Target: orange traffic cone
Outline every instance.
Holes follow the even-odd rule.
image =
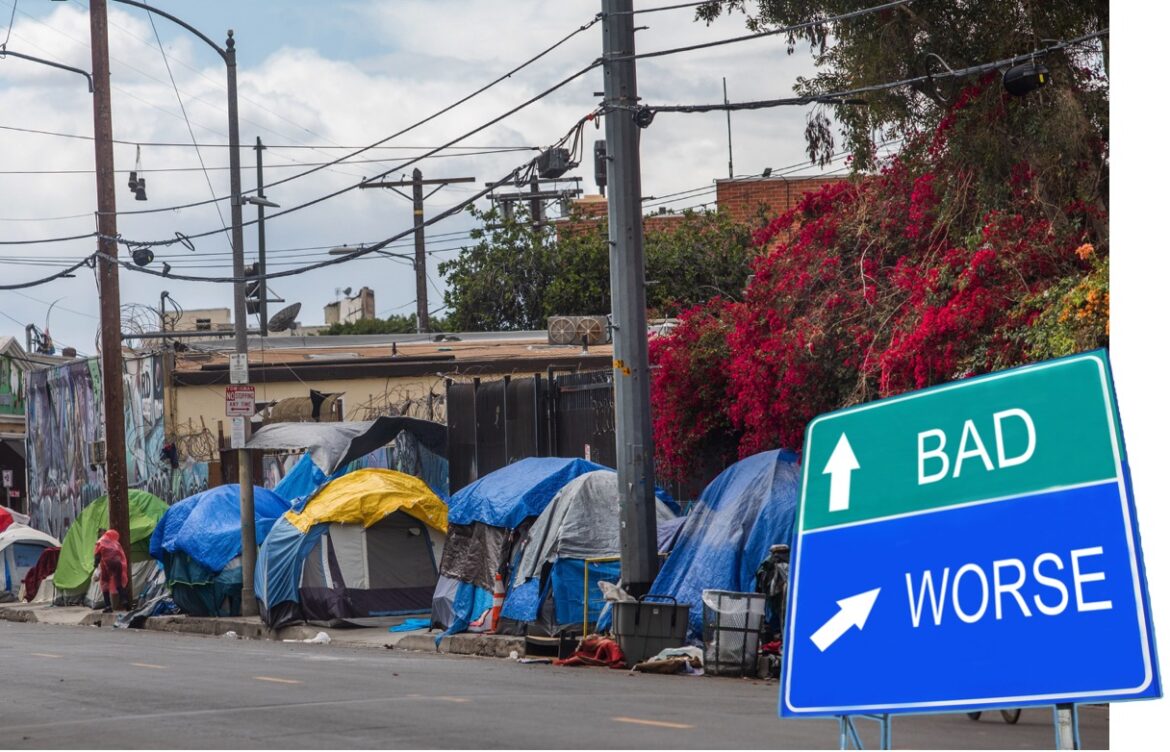
[[[490,626],[489,633],[495,633],[498,626],[500,616],[505,595],[505,590],[503,580],[501,574],[497,572],[495,578],[493,589],[493,596],[492,607],[490,613]]]

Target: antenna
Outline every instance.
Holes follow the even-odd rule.
[[[296,317],[299,313],[301,308],[301,303],[298,302],[284,308],[269,318],[268,326],[269,331],[276,332],[284,331],[290,328],[295,322]]]

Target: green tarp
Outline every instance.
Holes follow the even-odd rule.
[[[93,571],[93,550],[98,538],[98,529],[109,529],[108,508],[108,496],[101,496],[86,507],[68,530],[63,542],[58,564],[54,577],[54,584],[57,589],[67,591],[87,587]],[[149,552],[150,539],[155,527],[168,508],[166,503],[158,497],[144,491],[133,489],[129,491],[130,528],[131,540],[130,552],[131,563],[150,559]]]

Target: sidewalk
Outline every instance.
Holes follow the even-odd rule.
[[[406,632],[391,632],[385,627],[324,628],[309,625],[293,626],[271,631],[258,617],[231,617],[219,618],[173,615],[145,619],[144,629],[153,631],[218,636],[233,632],[240,638],[278,641],[287,640],[308,640],[325,631],[332,644],[352,647],[385,649],[389,648],[436,653],[435,641],[439,631],[417,630]],[[106,614],[84,607],[55,607],[42,603],[10,603],[0,603],[0,620],[54,625],[113,627],[118,613]],[[508,658],[513,651],[520,657],[525,656],[525,641],[523,637],[463,633],[443,638],[437,652],[452,654]]]

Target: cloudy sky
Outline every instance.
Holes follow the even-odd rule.
[[[263,139],[266,185],[346,155],[392,135],[456,101],[593,20],[599,0],[507,3],[473,0],[370,2],[160,2],[156,5],[181,17],[218,42],[233,28],[239,51],[240,124],[244,189],[255,187],[255,138]],[[126,239],[148,241],[205,233],[192,251],[177,245],[155,251],[176,270],[204,276],[230,273],[229,204],[209,200],[229,194],[225,71],[219,57],[196,38],[165,19],[110,2],[110,39],[119,233]],[[600,68],[516,114],[415,165],[409,160],[479,127],[591,63],[601,54],[601,25],[597,23],[501,84],[437,119],[347,161],[267,189],[268,197],[287,210],[385,172],[395,180],[418,167],[427,178],[474,177],[477,182],[444,187],[426,202],[428,216],[458,203],[558,139],[599,102]],[[0,242],[85,235],[95,230],[91,104],[81,76],[9,57],[0,66]],[[772,38],[641,62],[639,91],[648,103],[671,104],[719,101],[724,77],[732,100],[787,96],[796,77],[813,70],[806,48],[789,57],[781,40]],[[410,201],[388,190],[351,190],[319,204],[268,219],[266,231],[270,271],[289,269],[326,257],[327,248],[376,241],[411,228]],[[727,123],[724,114],[662,115],[642,137],[643,193],[652,196],[703,188],[670,204],[674,209],[713,201],[713,180],[728,176]],[[302,323],[321,323],[323,306],[343,288],[373,287],[378,315],[415,311],[412,268],[401,259],[377,257],[273,282],[275,293],[303,304]],[[90,69],[87,3],[19,0],[9,35],[7,22],[15,0],[0,0],[0,38],[11,50]],[[61,298],[47,322],[56,342],[94,353],[98,303],[92,274],[84,270],[75,278],[2,296],[3,328],[19,336],[25,322],[45,327],[49,305]],[[735,174],[757,174],[767,167],[815,175],[804,154],[804,110],[793,108],[732,115]],[[663,49],[747,33],[739,16],[705,27],[686,9],[640,16],[639,51]],[[164,288],[185,308],[231,306],[231,286],[175,281],[122,271],[122,301],[156,306]],[[94,250],[92,238],[34,245],[0,245],[4,279],[37,279]],[[443,283],[436,266],[467,242],[468,217],[458,216],[428,228],[430,308],[440,307]],[[149,201],[136,202],[125,181],[140,152]],[[575,171],[587,193],[596,193],[590,159]],[[256,227],[248,227],[244,244],[250,261],[256,250]],[[583,137],[588,148],[605,133],[589,125]],[[413,240],[407,236],[394,251],[410,252]],[[255,208],[245,206],[245,220],[255,219]]]

